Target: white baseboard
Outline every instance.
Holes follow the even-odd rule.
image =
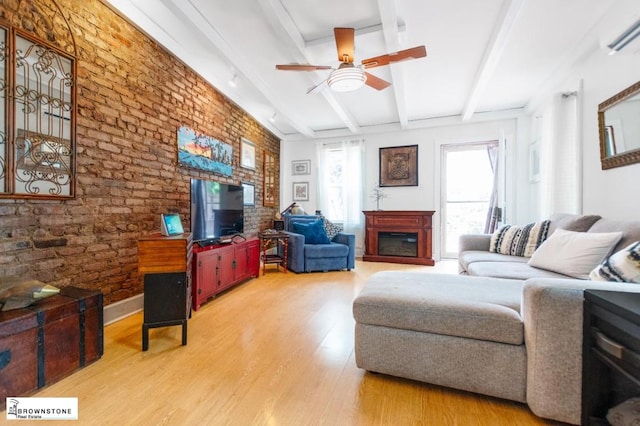
[[[105,306],[103,310],[103,314],[104,326],[120,320],[143,310],[144,304],[144,294],[140,294]]]

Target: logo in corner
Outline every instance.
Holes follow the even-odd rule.
[[[7,398],[6,402],[7,412],[7,417],[8,419],[10,415],[12,418],[16,418],[18,410],[18,405],[19,401],[15,399],[11,398]]]

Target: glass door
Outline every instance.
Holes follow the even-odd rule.
[[[458,239],[460,235],[471,233],[484,233],[491,198],[494,191],[494,164],[497,172],[500,163],[497,159],[499,144],[498,141],[448,145],[443,145],[441,149],[442,163],[442,173],[441,204],[440,209],[442,213],[441,248],[441,258],[456,258],[458,251]]]

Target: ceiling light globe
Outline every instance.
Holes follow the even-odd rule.
[[[361,68],[351,67],[345,67],[332,71],[327,81],[332,90],[338,92],[347,92],[356,90],[362,87],[366,81],[366,73]]]

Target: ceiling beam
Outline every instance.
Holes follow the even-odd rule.
[[[279,0],[258,0],[265,14],[266,18],[271,22],[274,29],[288,36],[295,48],[293,53],[297,61],[301,63],[314,63],[314,60],[307,53],[305,49],[306,45],[304,40],[293,20],[282,4]],[[352,133],[360,133],[360,127],[355,119],[338,101],[330,90],[321,90],[321,94],[329,104],[336,114]],[[313,72],[319,79],[326,79],[326,75],[317,72]]]
[[[307,126],[303,125],[302,117],[297,118],[297,112],[291,106],[279,100],[280,98],[276,92],[264,81],[260,73],[251,65],[251,61],[247,59],[244,55],[233,48],[218,32],[215,28],[192,3],[191,1],[171,0],[160,0],[164,5],[172,10],[175,14],[184,16],[188,21],[192,23],[194,28],[199,30],[207,39],[222,55],[237,72],[238,75],[242,75],[246,81],[253,85],[264,97],[269,100],[281,117],[288,117],[291,125],[298,131],[308,137],[313,137],[315,131]]]
[[[378,0],[378,6],[382,24],[385,43],[387,52],[395,52],[401,50],[399,39],[398,20],[395,0]],[[406,103],[405,79],[402,69],[395,64],[389,64],[392,80],[392,89],[393,87],[396,103],[396,108],[400,124],[403,129],[407,128],[409,124]]]
[[[362,135],[377,134],[396,132],[403,130],[410,131],[429,128],[440,128],[450,126],[459,126],[463,124],[462,115],[457,115],[453,116],[435,117],[420,119],[410,120],[408,129],[401,129],[399,123],[393,123],[379,124],[368,126],[362,126]],[[520,107],[504,110],[477,113],[466,123],[480,123],[489,121],[512,120],[524,117],[527,113],[524,107]],[[327,130],[317,131],[315,135],[315,139],[336,139],[348,137],[350,134],[344,129]],[[284,136],[283,140],[288,141],[304,141],[309,140],[298,134],[290,134]]]
[[[509,40],[509,35],[526,0],[506,0],[501,10],[501,15],[498,20],[491,39],[487,46],[483,59],[476,75],[475,80],[465,104],[463,111],[463,121],[468,121],[475,112],[481,97],[483,96],[489,81],[493,75],[504,50]]]

